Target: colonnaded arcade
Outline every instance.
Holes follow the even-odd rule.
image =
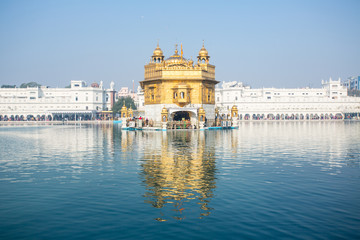
[[[71,80],[69,88],[51,88],[46,86],[21,88],[0,88],[0,121],[11,121],[34,120],[40,121],[67,120],[81,120],[104,119],[110,119],[112,115],[111,109],[116,100],[115,84],[111,81],[109,89],[105,89],[101,80],[100,84],[94,82],[89,86],[82,80]]]
[[[346,119],[359,119],[360,107],[360,97],[348,96],[346,87],[341,84],[341,80],[332,80],[331,78],[327,81],[321,81],[322,88],[296,88],[292,89],[288,88],[265,88],[253,89],[240,82],[223,82],[221,88],[216,88],[216,106],[222,118],[228,118],[230,114],[230,110],[234,104],[238,106],[239,120],[323,120]]]

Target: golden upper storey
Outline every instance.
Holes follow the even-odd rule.
[[[206,80],[215,81],[215,66],[210,64],[209,63],[209,58],[208,53],[203,44],[203,46],[199,52],[198,61],[194,64],[193,60],[189,60],[183,57],[182,46],[180,56],[176,46],[175,52],[173,55],[166,59],[165,58],[162,51],[158,44],[157,47],[154,51],[149,64],[145,65],[145,77],[144,81],[161,80]]]
[[[209,63],[209,56],[207,51],[203,45],[197,58],[197,64],[193,60],[189,60],[183,57],[183,51],[181,45],[181,52],[179,53],[176,46],[175,53],[166,60],[158,44],[154,51],[150,61],[145,67],[145,79],[140,84],[144,92],[144,101],[145,105],[160,104],[175,104],[181,107],[185,107],[191,104],[215,104],[215,85],[219,82],[215,80],[215,66],[210,64]]]

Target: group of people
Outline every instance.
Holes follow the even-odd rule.
[[[136,127],[153,127],[155,122],[151,119],[150,120],[147,118],[145,119],[140,116],[141,117],[134,117],[127,119],[127,123],[128,127],[130,125],[134,125]]]

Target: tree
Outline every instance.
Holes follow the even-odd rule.
[[[35,87],[39,87],[42,85],[35,82],[30,82],[28,83],[22,83],[20,86],[20,88]]]
[[[1,88],[16,88],[16,85],[2,85]]]
[[[130,107],[134,110],[136,110],[137,109],[133,99],[129,96],[125,97],[120,97],[116,103],[114,104],[112,109],[113,113],[119,113],[125,102],[125,106],[128,108],[130,108]]]

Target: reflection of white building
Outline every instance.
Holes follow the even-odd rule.
[[[307,88],[287,89],[269,88],[253,89],[238,82],[223,82],[222,88],[216,88],[215,98],[217,107],[221,115],[225,115],[229,114],[232,106],[235,105],[238,107],[240,119],[325,119],[342,118],[347,114],[358,115],[360,111],[360,98],[352,97],[347,96],[347,89],[341,84],[340,80],[334,81],[331,79],[327,82],[322,81],[322,88]]]
[[[8,146],[13,153],[17,156],[11,160],[12,164],[16,164],[20,167],[25,162],[30,164],[35,168],[44,168],[54,166],[59,167],[59,164],[66,166],[69,174],[67,177],[71,177],[72,174],[79,174],[88,168],[89,165],[95,165],[100,161],[105,161],[110,162],[114,160],[114,143],[119,139],[114,139],[113,128],[113,124],[104,123],[95,125],[46,125],[54,127],[39,126],[35,128],[25,128],[19,132],[20,127],[16,130],[8,129],[8,131],[0,131],[0,139],[8,139],[17,138],[16,143],[26,146],[23,151],[19,151],[19,146],[12,141]],[[4,159],[3,157],[5,153],[0,152],[0,159]],[[47,177],[57,178],[57,175],[51,176]],[[108,168],[115,167],[110,164]],[[32,178],[31,173],[27,177]]]
[[[43,119],[61,119],[67,116],[67,118],[85,119],[89,119],[94,116],[97,112],[106,111],[111,109],[115,101],[115,95],[114,84],[112,81],[109,89],[104,89],[102,81],[100,84],[94,83],[89,86],[82,80],[72,80],[71,83],[70,88],[51,88],[44,86],[39,87],[17,88],[0,88],[0,120],[13,117],[15,119],[27,119],[28,116],[39,117]]]

